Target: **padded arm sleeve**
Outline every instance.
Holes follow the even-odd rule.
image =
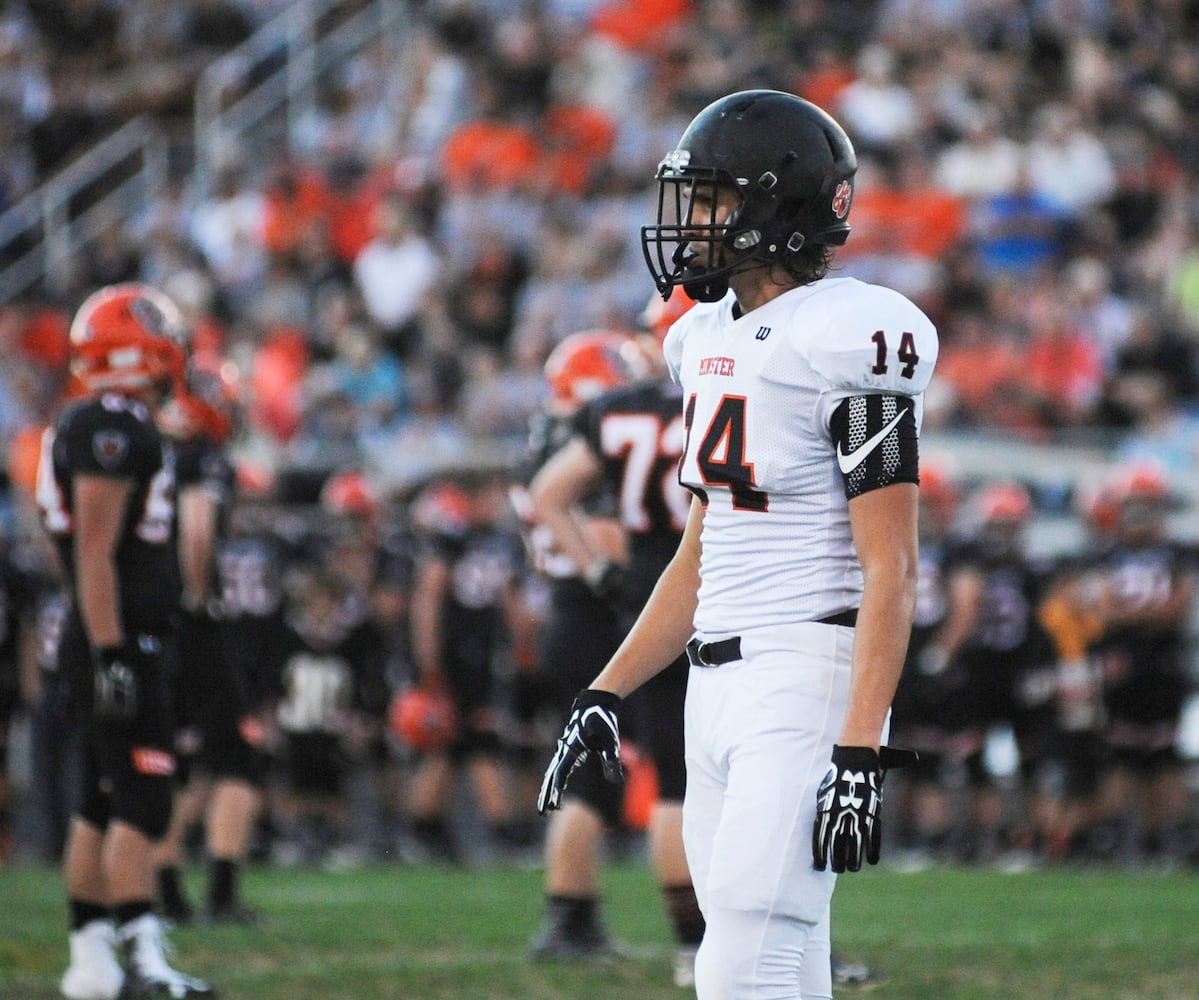
[[[850,499],[870,491],[899,482],[918,483],[918,436],[912,398],[893,394],[862,394],[842,399],[831,416],[830,428],[844,482],[846,497]]]

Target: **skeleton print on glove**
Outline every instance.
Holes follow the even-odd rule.
[[[542,814],[560,807],[563,793],[570,775],[574,768],[584,762],[591,752],[599,756],[605,779],[617,785],[624,779],[621,763],[619,727],[617,715],[622,699],[613,693],[588,688],[582,691],[576,698],[563,733],[559,738],[556,751],[545,774],[538,799],[538,812]]]
[[[885,771],[917,760],[915,752],[884,747],[879,754],[869,747],[846,747],[834,745],[831,765],[818,790],[816,814],[813,830],[813,864],[818,871],[830,868],[835,873],[861,870],[863,863],[877,864],[880,856],[882,787]]]

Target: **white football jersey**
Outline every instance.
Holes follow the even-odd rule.
[[[740,318],[734,318],[732,291],[721,302],[696,305],[674,324],[663,342],[672,377],[682,385],[689,428],[680,469],[682,482],[708,497],[702,537],[701,582],[695,628],[707,638],[736,634],[749,628],[815,620],[859,605],[863,579],[852,539],[842,469],[847,476],[873,446],[869,440],[847,456],[839,455],[830,432],[830,418],[842,398],[867,394],[892,394],[913,397],[917,429],[922,415],[921,395],[929,383],[939,349],[935,326],[912,302],[893,290],[848,278],[828,278],[787,292]]]

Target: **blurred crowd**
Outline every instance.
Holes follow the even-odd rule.
[[[540,588],[504,490],[515,482],[530,423],[548,399],[542,365],[564,336],[583,329],[639,330],[651,289],[638,243],[657,163],[700,107],[731,90],[768,86],[797,93],[830,110],[854,140],[861,161],[849,243],[836,257],[836,272],[892,285],[916,301],[938,325],[942,347],[924,432],[977,429],[1053,442],[1099,439],[1120,460],[1150,461],[1168,484],[1194,468],[1199,432],[1199,4],[1185,0],[883,0],[850,4],[814,0],[487,0],[408,3],[404,32],[369,45],[322,76],[317,102],[292,122],[285,149],[246,137],[222,150],[211,190],[193,185],[189,156],[176,155],[169,190],[133,218],[117,220],[55,280],[0,308],[0,436],[9,474],[5,521],[9,640],[1,668],[13,717],[52,728],[55,705],[43,695],[62,598],[30,516],[39,433],[57,410],[65,382],[69,315],[95,286],[137,278],[163,288],[187,313],[193,354],[237,395],[240,422],[231,449],[240,492],[222,562],[223,595],[275,652],[246,663],[270,736],[274,797],[260,834],[275,858],[338,859],[360,854],[462,857],[445,826],[481,823],[489,851],[520,852],[537,839],[528,807],[557,724],[529,709],[537,652],[517,622],[538,617]],[[197,72],[286,5],[241,1],[181,3],[25,0],[0,14],[0,127],[6,138],[0,197],[8,205],[133,112],[186,119]],[[411,796],[407,781],[438,739],[414,734],[399,701],[413,682],[411,611],[437,560],[462,592],[496,678],[493,709],[511,795],[493,796],[495,775],[475,781],[478,816],[463,818],[438,785]],[[962,813],[929,795],[911,805],[905,833],[915,850],[983,855],[978,843],[1035,846],[1051,857],[1117,855],[1086,832],[1102,818],[1104,837],[1136,799],[1113,783],[1077,788],[1074,757],[1024,758],[1018,822],[983,796]],[[1093,600],[1111,538],[1100,531],[1024,598],[1027,625],[1047,598],[1070,594],[1070,622],[1101,620],[1076,649],[1051,628],[1045,705],[1062,707],[1061,662],[1088,662],[1107,634]],[[325,716],[291,686],[280,632],[344,652],[355,681]],[[1133,787],[1144,790],[1168,767],[1172,810],[1129,850],[1184,856],[1194,847],[1180,760],[1133,754]],[[312,790],[288,776],[289,732],[334,736],[337,781]],[[1087,667],[1085,687],[1095,697],[1080,758],[1106,776],[1129,762],[1109,741],[1103,675]],[[991,789],[989,762],[957,732],[936,750],[943,788]],[[38,854],[58,856],[64,804],[51,781],[12,800],[37,811]],[[1170,695],[1175,726],[1193,677],[1185,603],[1170,626],[1184,642]],[[1181,554],[1168,575],[1184,591],[1192,564]],[[51,767],[70,768],[68,748],[50,742]],[[954,528],[979,537],[985,520],[961,516]],[[970,725],[1016,724],[1000,711]],[[1031,494],[1021,527],[1039,516]],[[946,664],[921,676],[956,677]],[[992,484],[958,482],[967,495]]]

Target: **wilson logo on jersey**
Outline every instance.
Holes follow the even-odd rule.
[[[759,341],[763,341],[768,338],[773,328],[766,326],[760,326],[755,335],[755,339]]]
[[[735,362],[733,358],[721,356],[713,356],[700,359],[698,370],[698,375],[709,375],[732,376],[734,372],[734,366]]]

